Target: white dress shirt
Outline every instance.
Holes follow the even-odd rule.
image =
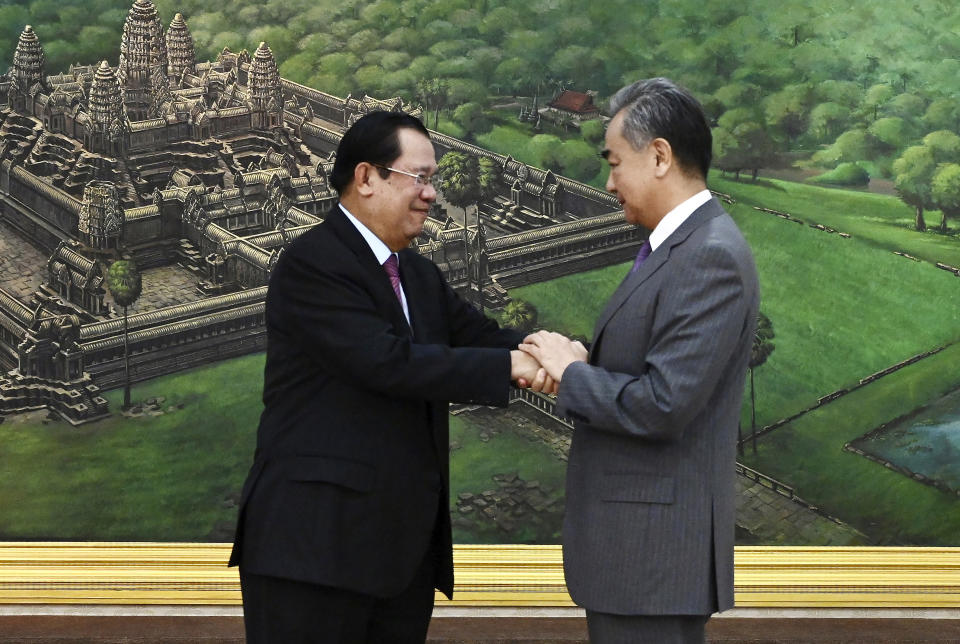
[[[649,235],[649,240],[651,247],[651,252],[664,242],[672,233],[676,231],[689,216],[700,207],[711,199],[712,195],[708,189],[704,189],[681,203],[665,215]]]
[[[385,263],[391,254],[395,254],[389,248],[380,238],[348,211],[344,205],[340,202],[339,206],[344,213],[357,229],[366,241],[381,266]],[[406,298],[402,283],[400,284],[401,302],[404,314],[410,325],[410,317]],[[399,257],[397,254],[398,266],[399,268]]]

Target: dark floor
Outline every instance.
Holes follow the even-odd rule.
[[[242,619],[238,617],[154,617],[0,616],[0,644],[243,644]],[[708,625],[708,641],[729,644],[871,644],[960,643],[960,619],[836,618],[726,618],[712,620]],[[575,618],[437,617],[432,624],[428,641],[432,644],[543,644],[587,641],[584,619]]]

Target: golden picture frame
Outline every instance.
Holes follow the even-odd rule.
[[[226,567],[230,544],[119,542],[7,542],[0,544],[0,605],[235,605],[241,604],[237,569]],[[878,608],[941,609],[960,608],[960,548],[738,546],[735,559],[736,604],[738,608]],[[457,580],[454,601],[438,597],[438,606],[481,607],[573,607],[564,583],[560,546],[528,545],[456,545],[454,554]]]

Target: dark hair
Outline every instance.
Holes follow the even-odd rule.
[[[666,78],[654,78],[638,81],[621,89],[610,99],[610,112],[613,116],[624,110],[623,135],[634,149],[640,150],[656,138],[663,138],[668,142],[681,167],[689,172],[698,172],[706,180],[712,157],[712,135],[700,103],[684,88]]]
[[[334,164],[330,177],[330,184],[341,195],[353,179],[354,171],[357,165],[362,162],[385,166],[392,164],[401,154],[398,136],[398,131],[402,128],[408,128],[420,132],[429,138],[429,133],[421,121],[411,115],[401,112],[374,111],[362,117],[353,124],[342,137],[337,150]]]

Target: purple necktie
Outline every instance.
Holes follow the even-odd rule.
[[[646,240],[640,248],[630,272],[632,274],[637,272],[642,264],[650,254],[652,250],[649,240]]]
[[[396,254],[391,254],[388,259],[384,262],[383,266],[389,277],[392,286],[398,300],[402,306],[403,299],[402,294],[398,263],[398,258]]]

